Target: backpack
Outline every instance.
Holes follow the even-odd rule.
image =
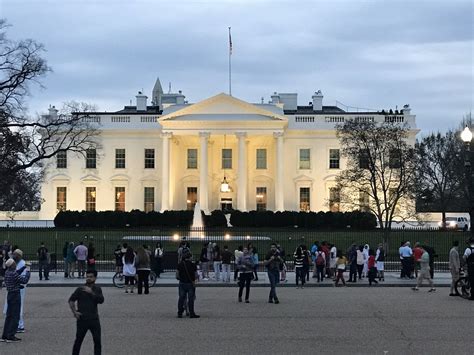
[[[316,265],[320,266],[325,265],[325,261],[321,251],[317,254],[316,261]]]

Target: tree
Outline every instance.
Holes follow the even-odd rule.
[[[19,41],[9,40],[6,35],[7,24],[5,20],[0,20],[0,175],[2,179],[0,186],[0,210],[11,210],[28,209],[37,207],[39,202],[38,183],[41,178],[41,168],[44,162],[61,152],[74,151],[84,155],[88,148],[97,147],[97,139],[98,132],[89,122],[87,115],[88,106],[75,103],[67,104],[64,110],[58,113],[54,109],[50,115],[32,117],[27,114],[26,100],[29,95],[31,85],[41,85],[41,78],[51,71],[42,55],[45,47],[31,39]],[[18,201],[20,197],[26,199],[22,201]]]
[[[351,208],[374,213],[381,228],[390,231],[392,220],[396,217],[402,219],[413,218],[415,214],[414,202],[415,180],[415,160],[412,147],[408,142],[410,132],[408,126],[389,122],[381,123],[350,120],[336,127],[336,133],[341,145],[341,156],[346,158],[347,164],[336,179],[339,191],[341,204]]]
[[[462,190],[464,174],[463,148],[458,132],[448,131],[444,136],[440,133],[427,135],[416,143],[415,147],[417,159],[417,179],[418,183],[417,202],[421,209],[427,209],[433,211],[438,211],[442,213],[442,226],[446,227],[446,211],[463,209],[459,198],[462,194]]]

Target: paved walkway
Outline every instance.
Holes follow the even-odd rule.
[[[63,277],[63,273],[51,273],[48,281],[40,281],[37,272],[33,272],[29,284],[30,287],[66,286],[75,286],[84,284],[85,280],[76,278],[72,279]],[[399,273],[385,272],[385,281],[379,282],[378,286],[387,287],[413,287],[417,280],[399,279]],[[169,272],[162,274],[157,281],[157,285],[161,287],[175,287],[178,282],[175,278],[175,272]],[[450,286],[452,276],[448,273],[436,273],[434,279],[435,287],[446,287]],[[225,283],[221,281],[211,280],[207,281],[200,281],[198,286],[205,287],[236,287],[236,282]],[[114,272],[99,272],[97,282],[100,286],[113,286],[112,279]],[[319,283],[310,276],[310,280],[304,287],[333,287],[333,282],[327,279]],[[269,282],[266,272],[259,272],[259,281],[252,281],[252,286],[268,286]],[[295,287],[295,272],[287,272],[287,282],[282,282],[280,286]],[[368,280],[364,278],[356,283],[346,283],[351,287],[369,287]],[[345,279],[348,280],[348,272],[345,272]],[[233,280],[233,274],[230,279]]]

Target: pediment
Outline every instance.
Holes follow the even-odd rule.
[[[83,182],[99,182],[101,180],[98,176],[90,174],[88,174],[84,176],[79,179]]]
[[[293,179],[295,183],[300,182],[308,182],[306,181],[314,182],[314,179],[307,175],[303,174],[298,176]]]
[[[162,116],[159,119],[159,121],[167,121],[171,120],[176,121],[228,121],[232,120],[239,121],[262,121],[269,120],[288,121],[281,111],[280,114],[257,106],[223,93],[212,97]]]
[[[56,174],[50,177],[51,182],[52,181],[56,181],[56,182],[60,181],[69,182],[71,180],[69,176],[65,174],[61,173],[60,174]]]
[[[114,174],[110,179],[110,181],[114,182],[125,181],[129,181],[129,176],[124,174]]]

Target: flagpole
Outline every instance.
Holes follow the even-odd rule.
[[[231,27],[228,27],[229,35],[229,95],[232,96],[231,87],[231,62],[232,48],[231,31]]]

